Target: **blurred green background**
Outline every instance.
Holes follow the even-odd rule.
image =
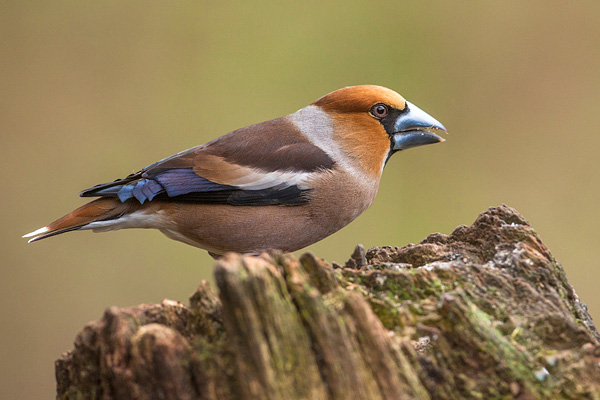
[[[491,1],[487,2],[261,2],[164,2],[128,1],[0,2],[0,143],[2,151],[1,264],[0,399],[38,399],[54,397],[54,360],[71,347],[74,337],[87,321],[100,318],[107,305],[127,306],[169,298],[185,302],[201,279],[212,279],[212,259],[203,251],[169,240],[155,231],[120,231],[107,234],[73,233],[29,245],[20,237],[84,203],[77,194],[82,189],[126,175],[170,154],[205,142],[237,128],[293,112],[332,90],[349,85],[372,83],[391,87],[441,121],[451,131],[446,143],[401,153],[388,162],[377,200],[371,208],[348,227],[308,249],[331,261],[345,262],[357,242],[366,245],[400,245],[419,241],[431,232],[450,233],[458,224],[469,224],[485,209],[505,202],[525,215],[566,270],[568,277],[596,320],[600,321],[598,246],[600,151],[600,2]]]

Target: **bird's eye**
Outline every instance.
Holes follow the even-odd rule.
[[[382,103],[378,103],[373,106],[370,111],[373,116],[377,118],[381,118],[385,117],[388,113],[388,107]]]

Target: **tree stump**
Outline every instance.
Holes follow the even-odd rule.
[[[75,348],[56,361],[57,399],[472,399],[512,398],[523,399],[565,398],[600,399],[600,337],[587,311],[566,278],[565,273],[525,219],[513,209],[503,205],[483,212],[471,226],[458,226],[451,235],[433,234],[420,243],[400,247],[376,247],[365,252],[359,245],[344,267],[326,262],[308,253],[298,259],[286,254],[264,254],[259,257],[230,254],[216,262],[215,273],[219,295],[204,281],[191,297],[189,306],[173,301],[120,309],[109,307],[100,320],[87,325],[76,337]]]

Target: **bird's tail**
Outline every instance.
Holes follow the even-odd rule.
[[[132,201],[122,202],[117,198],[99,198],[84,205],[76,209],[68,214],[44,227],[22,236],[25,238],[31,237],[29,243],[66,232],[83,229],[92,229],[96,231],[119,229],[126,226],[120,226],[119,220],[124,216],[132,213],[139,208],[140,204]]]

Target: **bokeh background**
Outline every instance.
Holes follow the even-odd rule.
[[[0,170],[1,178],[0,399],[41,399],[54,397],[54,360],[71,347],[76,333],[89,321],[100,318],[106,306],[129,306],[168,298],[186,302],[201,279],[212,279],[212,260],[205,252],[167,239],[154,231],[123,231],[106,234],[76,233],[28,245],[20,237],[84,203],[77,195],[79,190],[127,175],[159,159],[247,125],[291,113],[324,94],[347,85],[371,83],[391,87],[444,123],[451,132],[446,143],[404,152],[388,162],[378,197],[372,208],[345,229],[308,249],[329,260],[344,262],[358,242],[366,246],[416,243],[432,232],[450,233],[458,224],[470,224],[480,212],[503,202],[516,208],[527,217],[558,260],[562,262],[570,280],[599,323],[600,309],[598,251],[600,211],[600,5],[597,1],[409,2],[369,1],[231,2],[66,1],[34,2],[0,1]]]

